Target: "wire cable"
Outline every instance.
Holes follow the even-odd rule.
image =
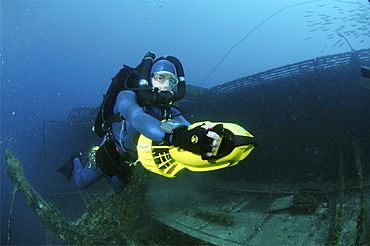
[[[273,17],[279,13],[289,8],[295,7],[300,5],[307,4],[320,1],[322,0],[312,0],[314,1],[309,1],[290,5],[281,9],[277,11],[271,15],[266,19],[259,24],[250,31],[240,40],[227,51],[227,52],[216,65],[213,69],[203,80],[199,85],[200,86],[209,78],[218,67],[231,52],[234,48],[235,48],[241,43],[252,33],[268,21]]]

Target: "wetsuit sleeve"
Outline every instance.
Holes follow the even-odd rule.
[[[161,122],[155,118],[144,112],[144,110],[139,106],[138,102],[138,98],[136,94],[132,91],[128,90],[124,90],[118,94],[114,110],[115,113],[119,113],[123,116],[125,120],[129,121],[135,129],[141,134],[148,138],[159,142],[163,141],[164,136],[165,132],[160,129]]]

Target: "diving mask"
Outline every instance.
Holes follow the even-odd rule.
[[[159,87],[163,90],[171,90],[178,82],[178,81],[175,75],[172,73],[164,71],[160,71],[152,74],[152,76],[154,80],[153,86],[155,87]]]

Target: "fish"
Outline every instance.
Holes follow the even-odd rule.
[[[342,41],[342,39],[339,39],[331,48],[335,47],[336,45]]]
[[[345,8],[341,6],[337,6],[325,4],[322,2],[317,4],[316,6],[321,8],[326,7],[325,9],[307,10],[305,12],[302,16],[306,17],[307,32],[326,31],[329,35],[332,31],[335,34],[340,31],[343,35],[343,37],[351,37],[352,39],[356,38],[358,40],[365,42],[366,38],[370,36],[370,5],[361,1],[353,1],[351,6]],[[333,15],[327,14],[326,9],[330,7],[332,10]],[[336,41],[333,47],[337,47],[342,45],[340,41]],[[326,36],[327,39],[334,39],[335,35]],[[329,49],[329,45],[326,49]]]

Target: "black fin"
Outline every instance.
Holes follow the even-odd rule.
[[[57,172],[60,173],[65,176],[68,182],[71,180],[72,172],[73,174],[74,165],[73,160],[69,159],[68,158],[67,162],[58,169]]]

